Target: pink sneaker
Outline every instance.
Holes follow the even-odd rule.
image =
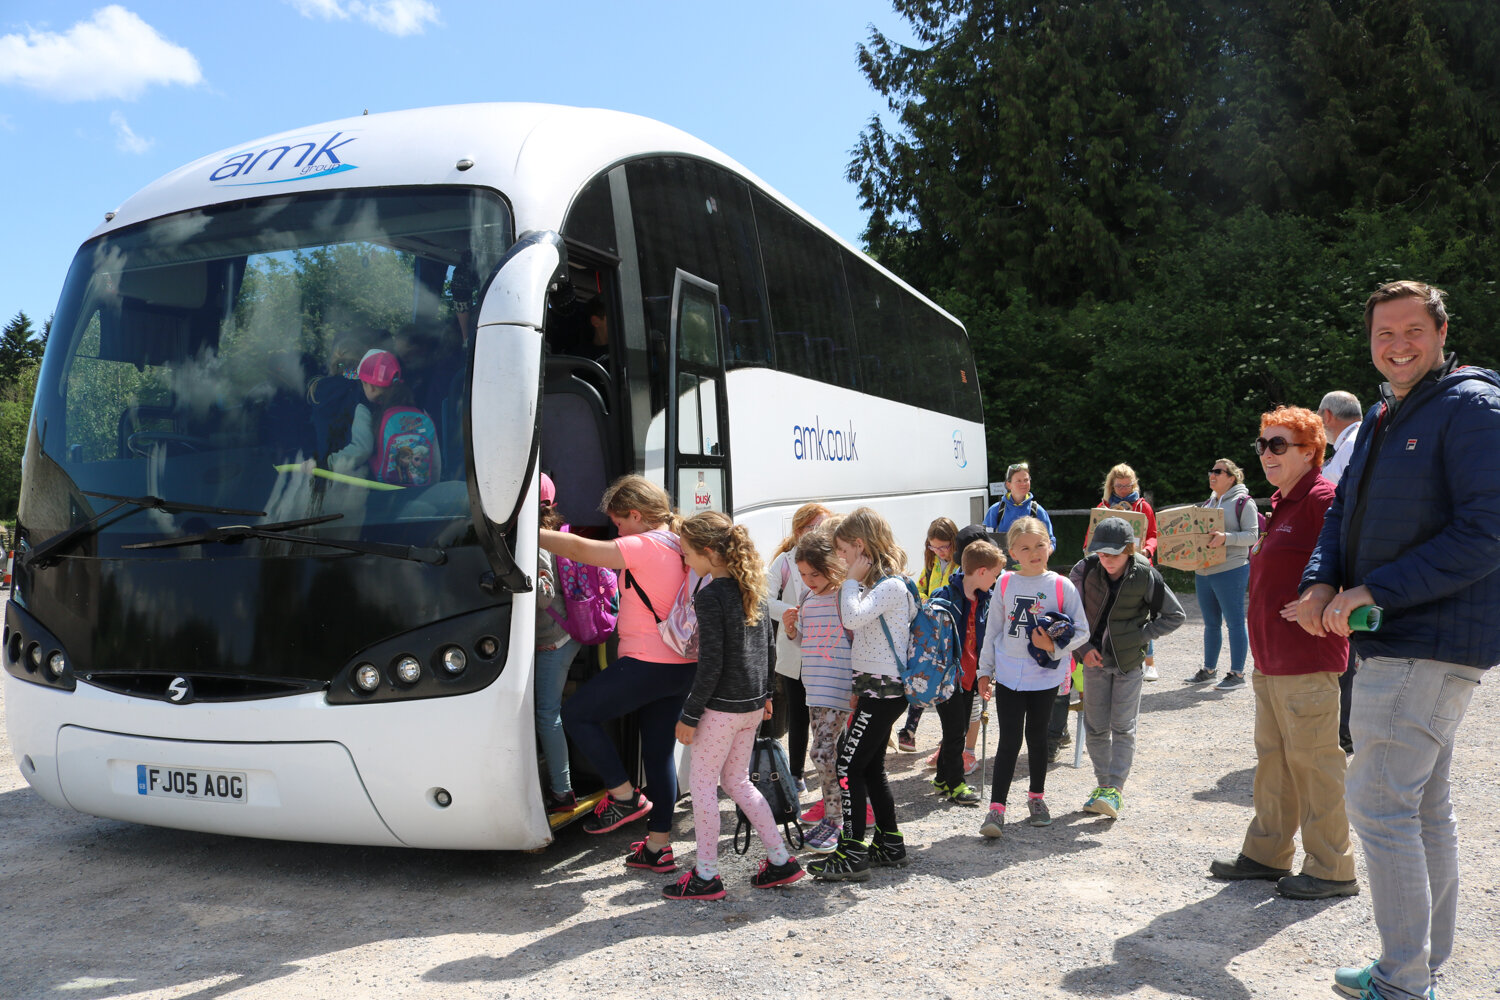
[[[926,759],[925,766],[929,768],[936,768],[939,751],[935,751]]]
[[[816,823],[822,820],[825,814],[825,807],[821,798],[811,806],[811,807],[801,814],[801,821],[808,823]]]
[[[978,769],[978,761],[974,752],[966,749],[963,754],[964,774],[967,775],[972,774]]]

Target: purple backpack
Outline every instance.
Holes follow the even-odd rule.
[[[572,638],[585,645],[602,644],[616,632],[618,601],[618,586],[616,574],[610,569],[578,563],[561,556],[554,556],[558,585],[565,604],[566,617],[560,616],[552,607],[546,610]],[[565,524],[561,530],[568,531],[569,527]]]

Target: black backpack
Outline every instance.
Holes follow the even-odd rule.
[[[752,782],[765,798],[771,809],[773,821],[782,828],[788,850],[800,850],[803,845],[803,836],[799,820],[799,801],[786,750],[778,740],[768,736],[757,736],[751,755],[749,773]],[[734,850],[744,856],[749,850],[753,826],[748,818],[737,805]]]

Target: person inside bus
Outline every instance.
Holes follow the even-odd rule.
[[[608,371],[611,365],[610,331],[608,313],[602,296],[594,299],[588,307],[587,316],[589,341],[580,348],[579,353],[594,360]]]
[[[427,413],[415,405],[413,394],[404,380],[402,366],[394,353],[388,351],[370,350],[361,361],[357,372],[366,398],[360,408],[368,415],[372,446],[368,468],[374,479],[386,483],[413,486],[429,485],[441,478],[441,455],[433,422]]]
[[[675,529],[681,522],[664,490],[638,474],[619,478],[606,489],[600,505],[620,534],[612,542],[541,529],[538,542],[545,550],[580,563],[627,571],[619,591],[619,659],[580,688],[563,706],[564,729],[601,777],[609,790],[582,825],[586,833],[603,834],[648,815],[648,837],[633,844],[625,865],[660,872],[675,870],[671,844],[672,813],[677,796],[675,754],[677,721],[696,673],[696,663],[665,645],[656,622],[670,610],[687,575]],[[632,783],[629,771],[605,724],[636,712],[647,787],[659,807]]]

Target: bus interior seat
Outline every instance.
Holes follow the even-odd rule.
[[[543,387],[540,460],[542,470],[549,474],[557,490],[558,504],[573,526],[605,527],[610,522],[597,505],[612,477],[611,451],[612,390],[607,373],[592,359],[553,356],[547,359]]]

